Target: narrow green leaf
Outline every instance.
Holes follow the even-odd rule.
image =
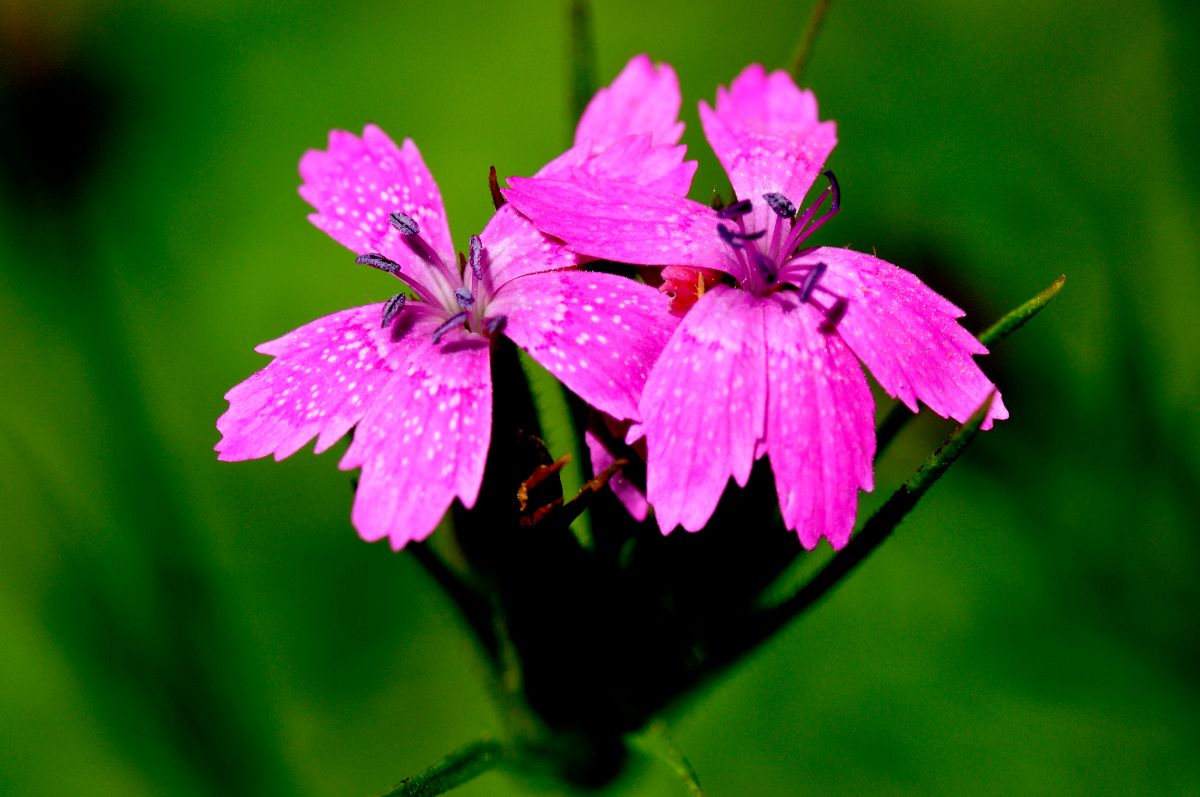
[[[814,48],[815,42],[830,4],[830,0],[816,0],[811,13],[802,38],[797,44],[790,61],[789,71],[795,80],[799,83]]]
[[[495,740],[485,736],[457,750],[426,770],[403,780],[382,795],[382,797],[432,797],[443,794],[466,783],[504,763],[505,753],[503,746]]]
[[[1065,283],[1066,276],[1062,275],[1049,286],[1031,299],[1008,313],[985,331],[979,335],[979,340],[986,346],[990,346],[1003,340],[1030,320],[1049,304],[1057,295]]]
[[[988,348],[1002,341],[1034,317],[1052,301],[1064,285],[1066,278],[1064,274],[1042,291],[1021,305],[1009,312],[977,337]],[[880,457],[907,424],[915,416],[903,403],[897,403],[888,413],[878,427],[876,458]]]
[[[852,537],[849,544],[789,598],[774,606],[762,610],[730,629],[730,635],[707,652],[704,668],[710,674],[734,662],[770,638],[791,621],[802,614],[838,585],[888,537],[920,499],[959,457],[978,432],[995,397],[994,392],[964,424],[954,430],[943,445],[916,471]]]

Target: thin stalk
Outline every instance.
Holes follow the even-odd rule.
[[[571,122],[572,129],[590,101],[596,89],[594,40],[590,3],[586,0],[570,0],[568,15],[568,33],[571,62]]]
[[[792,596],[777,605],[758,612],[734,631],[724,645],[711,651],[704,668],[711,672],[730,664],[770,638],[783,627],[823,598],[889,537],[907,514],[958,458],[977,434],[996,396],[994,392],[964,424],[956,429],[945,442],[884,504],[851,539],[850,543]]]
[[[504,763],[506,758],[503,746],[497,741],[488,737],[483,737],[457,750],[426,770],[403,780],[382,795],[382,797],[432,797],[443,794],[474,779]]]
[[[796,81],[800,82],[804,71],[813,51],[817,37],[830,4],[830,0],[816,0],[805,29],[804,36],[797,45],[790,61],[789,71]]]

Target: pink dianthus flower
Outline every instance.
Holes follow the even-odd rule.
[[[903,269],[872,256],[840,248],[804,246],[809,236],[840,209],[840,187],[827,171],[828,187],[805,211],[796,208],[820,174],[836,142],[835,124],[819,121],[814,94],[799,89],[787,74],[752,65],[718,93],[715,110],[702,101],[699,110],[705,133],[741,200],[719,210],[648,187],[582,174],[512,178],[504,196],[542,230],[566,241],[577,253],[627,263],[720,270],[729,282],[706,289],[677,327],[649,375],[638,408],[647,448],[647,497],[665,534],[680,525],[693,532],[708,522],[730,477],[744,487],[756,459],[769,456],[784,524],[811,550],[823,535],[838,549],[848,541],[855,520],[858,489],[873,489],[874,403],[859,361],[866,365],[884,389],[916,412],[920,400],[940,415],[964,421],[996,390],[971,358],[987,349],[956,322],[964,313]],[[1008,414],[998,395],[983,428]]]
[[[428,536],[456,497],[469,509],[478,497],[491,435],[491,338],[504,334],[589,403],[616,418],[633,419],[647,373],[675,324],[652,288],[614,275],[572,270],[582,259],[562,244],[543,235],[509,205],[501,207],[479,235],[470,237],[465,268],[456,259],[440,193],[415,144],[407,138],[399,148],[381,129],[368,124],[361,138],[348,132],[332,131],[326,151],[308,151],[300,162],[301,196],[317,210],[308,217],[315,225],[360,256],[356,260],[398,277],[412,294],[401,291],[386,302],[349,309],[318,319],[256,349],[276,359],[225,395],[231,405],[216,424],[223,437],[216,447],[222,460],[290,456],[315,436],[318,454],[357,426],[355,437],[340,463],[342,469],[362,468],[351,518],[362,537],[371,541],[387,537],[395,549]],[[684,160],[677,79],[672,69],[641,56],[633,58],[611,86],[598,92],[579,122],[573,147],[539,172],[542,176],[586,175],[633,182],[670,195],[686,194],[696,165]]]

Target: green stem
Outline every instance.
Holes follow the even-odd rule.
[[[711,651],[706,670],[714,671],[728,665],[770,638],[784,626],[815,604],[843,580],[882,543],[886,540],[920,499],[958,458],[976,435],[985,419],[994,399],[994,392],[964,424],[956,429],[945,442],[885,503],[852,537],[850,543],[792,596],[779,604],[761,611],[734,631],[724,645]]]
[[[573,128],[590,101],[596,89],[594,41],[592,30],[592,19],[590,6],[587,0],[570,0],[569,6],[568,33],[571,61],[571,124]]]
[[[804,35],[796,47],[790,62],[789,71],[798,83],[799,82],[814,48],[815,42],[830,4],[830,0],[816,0],[809,18]]]
[[[500,743],[488,737],[484,737],[450,754],[427,770],[405,779],[385,793],[381,797],[432,797],[443,794],[470,781],[503,763],[505,759],[505,751]]]

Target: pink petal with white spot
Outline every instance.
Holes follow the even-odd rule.
[[[437,345],[428,337],[411,351],[404,365],[395,372],[357,428],[355,438],[339,466],[344,469],[362,467],[351,518],[361,536],[370,542],[386,537],[397,551],[410,541],[424,539],[435,528],[456,496],[468,508],[474,505],[481,484],[491,433],[491,383],[488,341],[459,329],[447,333]]]
[[[649,506],[644,493],[618,470],[610,476],[607,485],[633,518],[640,522],[647,518]],[[585,441],[589,450],[592,472],[598,475],[617,461],[606,440],[590,428],[585,432]]]
[[[656,289],[623,277],[579,270],[530,275],[508,283],[497,295],[489,307],[489,314],[507,316],[504,333],[571,390],[597,409],[619,419],[637,418],[637,405],[650,370],[678,321],[667,312],[666,300]]]
[[[763,300],[742,291],[719,285],[704,295],[680,323],[650,374],[640,405],[647,445],[647,497],[655,510],[660,528],[666,534],[679,524],[691,532],[702,528],[712,514],[731,475],[743,487],[750,474],[757,442],[763,437],[767,397],[766,352],[763,337]]]
[[[741,269],[731,255],[732,250],[721,241],[716,232],[719,220],[712,209],[688,199],[646,189],[632,184],[598,180],[585,176],[573,181],[509,177],[511,187],[502,191],[510,203],[531,219],[538,229],[564,240],[576,251],[587,256],[643,265],[678,265],[717,268],[737,275]]]
[[[380,329],[382,303],[342,311],[309,323],[276,340],[262,344],[255,350],[276,357],[270,364],[225,394],[231,407],[216,421],[223,438],[216,446],[220,460],[237,461],[274,454],[277,461],[293,454],[319,433],[316,454],[329,447],[361,419],[383,385],[404,360],[409,349],[437,323],[421,306],[409,306],[387,331]]]
[[[512,280],[525,275],[574,267],[583,261],[561,241],[551,239],[539,232],[529,219],[521,215],[511,204],[506,204],[494,214],[480,235],[483,245],[484,283],[489,293],[493,293]],[[471,271],[467,269],[465,276],[468,287],[474,291],[477,284]]]
[[[665,63],[655,64],[644,54],[633,57],[609,87],[600,89],[589,103],[582,116],[576,130],[575,141],[576,145],[589,142],[594,146],[607,146],[627,135],[646,132],[651,133],[655,144],[676,144],[684,131],[684,124],[678,120],[681,101],[678,79],[671,66]]]
[[[856,357],[837,336],[818,332],[823,316],[811,305],[799,303],[786,294],[778,293],[768,298],[765,314],[768,378],[766,445],[775,480],[785,527],[798,531],[801,544],[811,551],[824,535],[837,550],[847,543],[855,523],[858,489],[873,489],[872,463],[875,449],[874,406],[870,390]]]
[[[836,144],[836,125],[818,120],[816,100],[812,92],[800,90],[786,72],[778,71],[769,74],[759,65],[750,65],[734,80],[728,90],[719,86],[715,111],[705,102],[700,103],[700,117],[707,139],[729,176],[737,197],[756,203],[752,218],[755,229],[762,229],[775,218],[761,200],[765,193],[782,193],[799,206]]]
[[[827,247],[807,251],[788,266],[781,278],[799,285],[803,278],[802,266],[825,262],[827,268],[819,284],[824,291],[814,295],[827,301],[832,294],[848,300],[847,312],[837,327],[839,334],[888,393],[916,412],[918,399],[940,415],[965,422],[996,388],[983,373],[971,355],[988,353],[985,347],[956,321],[965,313],[907,271],[874,257],[845,249]],[[1009,415],[998,395],[983,426],[984,430]]]
[[[298,191],[317,211],[308,217],[313,224],[357,254],[377,252],[400,264],[405,281],[415,280],[427,288],[445,284],[450,275],[446,265],[455,263],[455,254],[440,193],[415,144],[407,138],[399,149],[384,132],[374,125],[366,125],[362,139],[346,131],[330,131],[328,150],[308,150],[300,161],[300,173],[304,182]],[[443,263],[430,266],[388,221],[389,213],[404,212],[419,224],[421,237],[430,244]]]

